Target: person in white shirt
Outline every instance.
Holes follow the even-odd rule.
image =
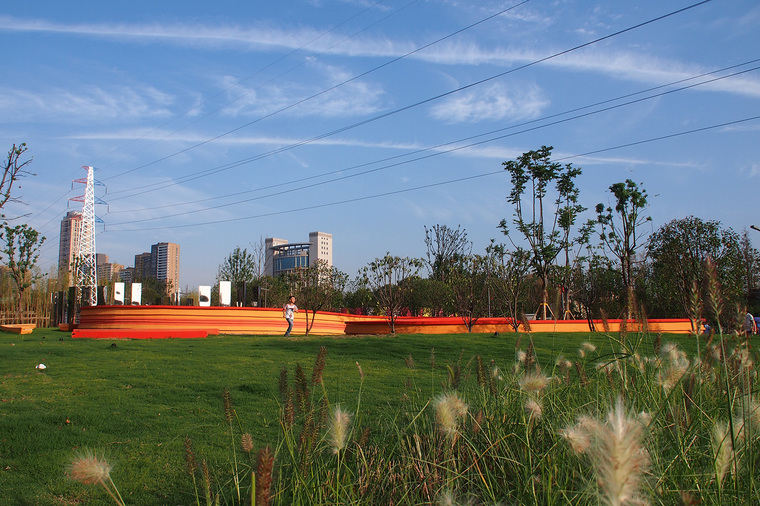
[[[298,308],[295,303],[295,297],[291,295],[288,300],[288,301],[283,307],[283,317],[287,320],[288,324],[288,328],[285,334],[285,338],[289,336],[292,330],[294,321],[294,313],[298,313]]]

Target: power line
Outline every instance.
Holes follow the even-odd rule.
[[[344,132],[397,114],[446,97],[550,60],[653,23],[681,13],[707,3],[712,0],[702,0],[702,1],[617,31],[582,44],[554,53],[550,55],[457,88],[393,110],[319,135],[250,157],[182,177],[170,183],[158,183],[140,186],[114,193],[122,193],[139,190],[140,194],[155,191],[221,172],[333,136]],[[368,74],[429,46],[452,36],[451,34],[414,51],[402,56],[335,86],[334,88]],[[247,124],[174,154],[173,156],[217,139],[261,120],[270,114]],[[139,167],[145,167],[166,159],[166,157]],[[110,199],[118,200],[136,195],[136,193],[120,197]],[[298,102],[277,111],[285,110],[299,103]],[[325,90],[314,96],[318,96],[330,90]]]
[[[611,99],[537,119],[450,142],[375,161],[316,175],[296,182],[281,183],[251,190],[179,204],[143,209],[141,211],[186,205],[235,196],[294,185],[302,182],[397,159],[437,150],[430,154],[323,181],[288,189],[284,189],[265,195],[204,208],[181,212],[137,221],[142,222],[152,221],[212,210],[222,208],[311,188],[363,175],[457,151],[563,123],[649,100],[704,85],[760,69],[760,67],[755,67],[686,86],[618,104],[510,133],[467,144],[460,143],[528,125],[606,104],[659,89],[721,72],[759,61],[760,58],[752,61],[684,79],[665,85]],[[124,210],[112,214],[135,212],[135,210]],[[448,149],[440,149],[451,145],[456,145]]]
[[[150,134],[204,106],[213,100],[225,94],[239,85],[309,46],[349,22],[374,8],[386,0],[379,0],[360,12],[352,16],[315,37],[306,43],[292,50],[205,100],[197,105],[152,129],[143,135],[128,142],[126,146],[146,137]],[[251,90],[196,119],[188,124],[169,133],[163,137],[132,153],[143,151],[146,147],[156,144],[189,127],[209,117],[223,108],[238,101],[254,92]],[[368,30],[376,25],[405,10],[420,0],[414,0],[345,38],[335,43],[327,49],[316,55],[320,55]],[[258,86],[260,88],[269,84],[298,68],[304,65],[303,61]],[[143,167],[137,167],[103,179],[110,180],[133,172]],[[124,145],[115,149],[101,158],[107,157],[121,149]]]
[[[120,174],[121,175],[147,167],[181,154],[219,139],[300,105],[323,95],[368,75],[441,42],[488,21],[526,3],[531,0],[523,0],[517,4],[481,19],[465,27],[455,31],[411,51],[343,81],[333,86],[264,115],[252,121],[213,137],[166,156],[142,165]],[[121,193],[151,186],[151,185],[121,191],[116,193]]]
[[[120,229],[119,232],[135,232],[140,231],[195,227],[235,222],[318,209],[328,207],[378,198],[451,184],[504,173],[502,170],[464,177],[402,189],[365,196],[309,206],[254,215],[189,224],[165,226],[148,228],[142,227],[138,229]],[[568,156],[555,160],[558,161],[577,158],[624,148],[716,129],[739,124],[760,119],[760,115],[741,119],[683,131],[675,133],[609,147]]]

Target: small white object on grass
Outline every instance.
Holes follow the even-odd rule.
[[[41,364],[36,365],[36,369],[41,370],[45,370],[47,368],[45,364],[39,363]]]

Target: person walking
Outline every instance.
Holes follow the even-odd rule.
[[[283,317],[287,320],[288,324],[288,329],[284,335],[288,338],[293,328],[294,320],[294,313],[298,313],[298,308],[295,303],[295,297],[291,295],[288,299],[288,301],[283,307]]]

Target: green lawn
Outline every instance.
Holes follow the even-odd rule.
[[[327,397],[331,406],[339,403],[353,413],[361,401],[354,420],[386,437],[411,425],[404,416],[434,418],[425,407],[427,400],[446,390],[447,377],[461,365],[463,383],[475,384],[477,356],[507,372],[514,368],[518,335],[415,335],[285,339],[281,337],[225,336],[202,339],[146,340],[76,340],[57,330],[39,329],[29,336],[0,333],[0,362],[2,369],[0,388],[0,492],[3,504],[114,504],[102,488],[77,483],[67,477],[65,467],[80,450],[88,448],[105,455],[114,466],[111,475],[127,504],[197,504],[192,480],[185,470],[185,437],[190,437],[198,457],[207,459],[215,473],[224,474],[233,459],[244,459],[240,448],[233,457],[222,394],[227,387],[241,430],[251,434],[257,450],[267,444],[279,449],[276,465],[286,460],[280,423],[281,406],[278,382],[282,368],[287,369],[291,384],[298,363],[309,379],[320,347],[326,347],[323,391],[318,384],[311,387]],[[596,344],[595,361],[581,360],[590,378],[601,378],[594,365],[619,347],[612,336],[584,334],[534,334],[536,358],[547,374],[552,374],[559,354],[577,361],[580,342],[588,341]],[[609,388],[600,393],[599,381],[591,387],[570,383],[564,388],[576,395],[584,389],[592,390],[578,406],[589,406],[597,398],[609,398]],[[666,336],[662,340],[678,343],[690,356],[696,353],[696,340],[685,336]],[[655,336],[629,336],[642,355],[651,354]],[[410,395],[419,400],[411,414],[408,403]],[[520,350],[528,347],[528,337],[522,333]],[[569,412],[562,421],[573,420],[578,412]],[[34,368],[40,362],[47,366],[43,373]],[[499,499],[519,496],[496,492]],[[356,362],[365,374],[362,382]],[[435,370],[430,366],[434,348]],[[551,409],[565,401],[552,401]],[[580,479],[566,474],[568,482]],[[285,494],[279,501],[288,504]]]

